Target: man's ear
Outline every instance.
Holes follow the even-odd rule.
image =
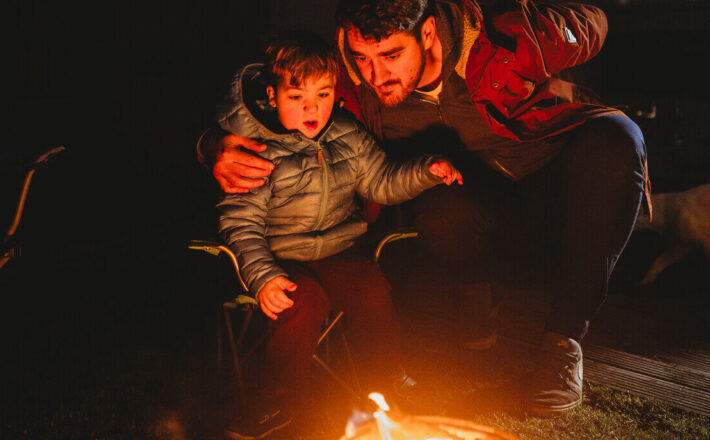
[[[267,86],[266,90],[268,98],[268,101],[271,106],[275,108],[277,106],[276,101],[276,93],[273,87],[271,86]]]
[[[421,39],[424,50],[430,49],[433,45],[434,41],[436,37],[436,25],[434,16],[430,16],[422,23],[421,30]]]

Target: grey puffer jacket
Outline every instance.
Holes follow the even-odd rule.
[[[296,131],[286,131],[277,123],[276,112],[267,104],[264,84],[259,81],[262,64],[253,64],[245,67],[233,78],[228,95],[217,111],[217,120],[222,129],[263,142],[268,147],[260,156],[276,165],[266,184],[245,194],[226,194],[220,204],[219,232],[221,239],[237,254],[242,276],[252,295],[256,295],[267,282],[276,277],[289,275],[278,265],[276,258],[306,261],[320,259],[340,252],[352,246],[357,238],[366,232],[367,224],[359,214],[355,198],[356,192],[365,198],[381,204],[396,204],[414,198],[424,190],[442,182],[440,178],[430,173],[427,167],[437,158],[428,155],[402,164],[389,161],[374,139],[348,111],[335,109],[328,126],[313,140]]]

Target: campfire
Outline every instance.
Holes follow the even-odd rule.
[[[421,416],[406,414],[396,409],[391,409],[381,394],[372,392],[368,397],[376,403],[379,409],[371,413],[355,411],[349,420],[346,427],[346,434],[339,440],[475,440],[519,440],[517,437],[489,426],[480,425],[464,420],[452,418],[432,416]]]

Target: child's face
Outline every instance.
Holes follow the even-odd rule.
[[[329,120],[334,103],[334,93],[335,79],[330,75],[314,76],[306,79],[303,84],[296,86],[290,85],[290,78],[281,81],[276,90],[270,86],[266,88],[270,105],[277,108],[279,120],[287,130],[297,130],[309,138],[314,138],[324,127]]]

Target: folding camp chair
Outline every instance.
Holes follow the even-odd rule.
[[[223,317],[226,329],[237,381],[241,403],[246,406],[246,392],[242,370],[243,363],[250,357],[267,337],[265,333],[251,345],[251,349],[240,355],[243,342],[252,321],[254,311],[258,308],[257,302],[251,297],[246,295],[248,289],[242,278],[236,256],[226,245],[213,241],[191,240],[188,245],[189,249],[204,251],[216,256],[222,254],[228,257],[236,274],[241,292],[231,299],[222,304],[221,317]],[[324,324],[324,328],[317,342],[318,347],[324,346],[325,350],[324,358],[315,352],[312,359],[315,364],[321,368],[339,385],[357,399],[361,397],[360,385],[348,344],[344,332],[340,332],[342,346],[350,372],[351,383],[342,377],[329,365],[330,359],[330,346],[328,337],[343,317],[343,311],[333,312]],[[243,311],[242,325],[236,338],[233,329],[231,316],[234,311]],[[218,322],[217,360],[219,369],[221,369],[222,326]]]
[[[245,353],[240,354],[244,339],[258,305],[252,297],[246,295],[248,289],[242,278],[236,256],[229,247],[221,243],[214,241],[191,240],[188,245],[189,249],[200,250],[216,256],[222,255],[227,256],[235,271],[241,292],[231,299],[223,303],[221,313],[218,313],[218,320],[224,319],[237,381],[241,403],[246,406],[246,392],[242,370],[242,366],[267,337],[265,333],[256,341],[252,344],[252,348]],[[344,333],[341,328],[339,334],[350,373],[351,384],[340,375],[329,365],[331,360],[329,337],[343,317],[343,311],[337,311],[332,313],[328,320],[324,324],[324,328],[316,346],[325,348],[325,355],[314,354],[312,359],[315,364],[321,368],[341,387],[357,399],[361,398],[362,394],[353,359]],[[416,237],[417,233],[411,230],[398,230],[383,237],[376,245],[373,256],[373,261],[378,262],[385,246],[389,243],[405,238]],[[233,329],[231,315],[235,311],[243,311],[244,315],[239,333],[236,338]],[[218,322],[217,360],[218,364],[218,370],[221,369],[222,325]]]
[[[14,216],[5,236],[0,244],[0,268],[12,259],[21,255],[21,246],[14,241],[14,235],[20,223],[32,179],[37,170],[48,163],[58,154],[66,150],[63,146],[50,149],[42,154],[34,160],[25,176],[18,203],[16,207]]]

